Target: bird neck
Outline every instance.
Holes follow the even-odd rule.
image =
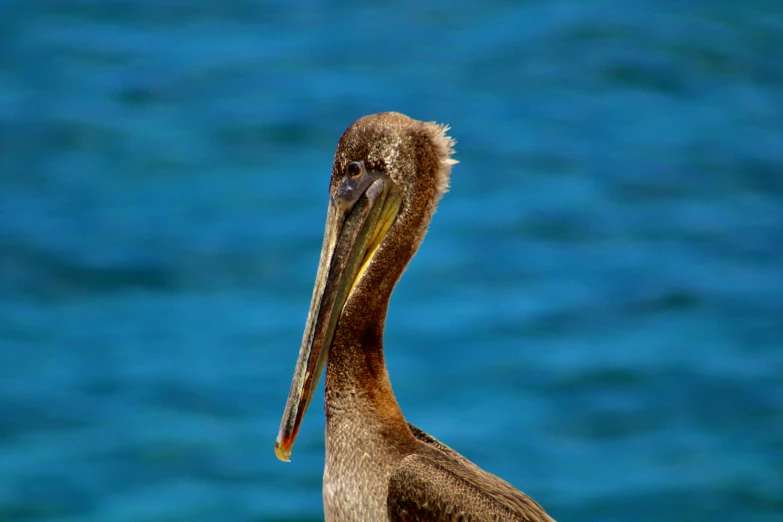
[[[421,243],[432,212],[424,205],[424,210],[412,213],[404,212],[389,231],[374,256],[370,265],[347,300],[339,318],[327,362],[325,388],[325,404],[327,423],[332,419],[355,414],[378,417],[386,426],[395,426],[404,431],[408,431],[407,425],[393,392],[384,360],[383,343],[383,334],[390,298],[396,284]]]
[[[327,361],[325,385],[325,408],[328,422],[341,416],[360,415],[364,418],[375,417],[384,425],[407,426],[393,392],[385,363],[383,347],[383,334],[390,297],[395,285],[415,251],[413,242],[409,240],[404,242],[387,242],[379,248],[373,261],[346,302],[339,318]]]
[[[328,422],[357,415],[363,418],[372,417],[382,424],[405,426],[404,418],[393,392],[385,362],[383,350],[383,332],[386,315],[386,305],[380,308],[361,308],[347,303],[339,321],[327,362],[325,385],[325,408]]]

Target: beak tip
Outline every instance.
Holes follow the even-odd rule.
[[[278,459],[284,462],[290,462],[291,450],[291,446],[284,443],[279,439],[275,443],[275,453]]]

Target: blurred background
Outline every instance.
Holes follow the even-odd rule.
[[[596,0],[379,2],[301,1],[6,0],[0,3],[0,521],[322,521],[323,421],[320,392],[304,422],[290,465],[276,461],[273,446],[301,338],[323,233],[332,156],[341,132],[360,115],[391,110],[452,125],[459,163],[424,245],[394,293],[387,325],[386,355],[398,399],[410,421],[535,497],[560,521],[783,521],[783,3],[776,1],[644,1]]]

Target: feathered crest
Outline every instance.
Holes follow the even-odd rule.
[[[445,124],[438,124],[434,122],[426,123],[432,144],[439,160],[439,168],[437,173],[436,186],[439,197],[448,191],[452,166],[459,162],[451,157],[455,153],[454,148],[456,141],[446,134],[450,127]]]

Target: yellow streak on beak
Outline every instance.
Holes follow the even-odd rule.
[[[382,241],[395,221],[399,211],[401,200],[401,194],[396,191],[391,191],[387,198],[379,221],[374,230],[369,242],[358,272],[352,283],[348,296],[349,298],[355,289],[369,265]]]

